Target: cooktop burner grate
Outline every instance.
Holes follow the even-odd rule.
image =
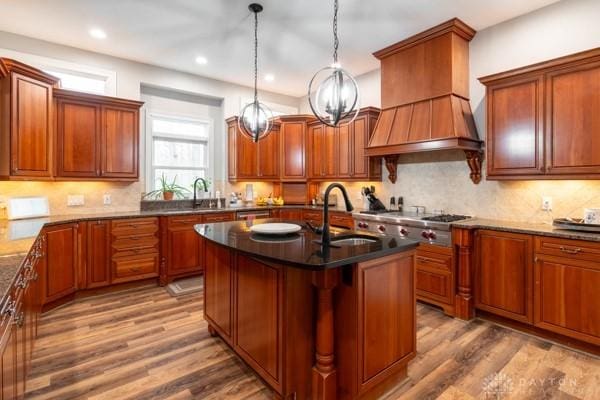
[[[443,222],[448,223],[466,219],[471,218],[468,216],[463,215],[445,214],[440,214],[442,215],[437,215],[425,217],[421,219],[425,221],[439,222]]]

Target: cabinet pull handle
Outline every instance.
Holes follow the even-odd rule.
[[[192,223],[196,221],[194,220],[181,220],[177,222],[181,223]]]
[[[133,273],[138,272],[140,271],[140,268],[129,268],[130,273],[131,272],[135,272]]]
[[[582,250],[581,248],[576,248],[570,249],[563,246],[560,246],[560,251],[561,251],[568,254],[577,254],[583,251]]]
[[[13,316],[16,311],[16,301],[12,300],[9,299],[9,302],[7,307],[4,311],[4,314],[8,316]]]
[[[27,288],[28,284],[27,280],[22,276],[20,276],[16,284],[19,288],[23,289]]]
[[[35,282],[36,281],[37,281],[39,276],[37,271],[34,271],[34,273],[31,279],[31,280]]]
[[[139,240],[142,238],[138,236],[132,236],[131,235],[130,240]]]

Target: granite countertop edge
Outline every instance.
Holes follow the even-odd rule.
[[[521,222],[473,218],[475,219],[451,223],[452,227],[468,229],[486,229],[514,233],[530,234],[535,235],[568,239],[577,240],[600,242],[600,233],[559,229],[550,224]]]

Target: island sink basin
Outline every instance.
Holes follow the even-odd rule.
[[[355,246],[362,245],[379,242],[378,238],[372,236],[360,235],[353,235],[351,236],[343,236],[335,238],[335,237],[331,239],[331,246]]]

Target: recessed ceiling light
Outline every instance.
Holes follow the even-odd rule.
[[[264,78],[266,82],[267,81],[270,82],[274,81],[275,78],[273,74],[266,74]]]
[[[207,64],[208,61],[207,58],[202,56],[197,56],[195,60],[197,64],[203,65]]]
[[[104,39],[108,36],[107,35],[102,29],[97,28],[93,28],[89,30],[90,37],[91,36],[96,39]]]

